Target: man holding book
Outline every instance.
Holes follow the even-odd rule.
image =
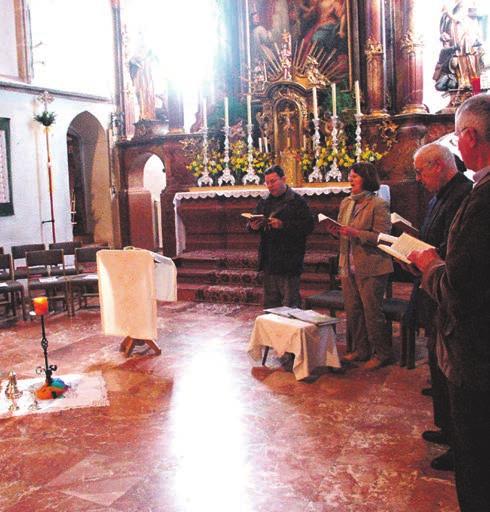
[[[248,225],[249,229],[260,233],[259,258],[259,270],[263,270],[264,284],[264,307],[269,308],[281,306],[299,307],[301,303],[300,292],[300,276],[302,272],[307,237],[313,230],[314,224],[312,214],[305,200],[298,194],[288,187],[283,169],[277,164],[265,170],[265,182],[270,194],[264,199],[260,199],[254,212],[255,215],[262,215],[262,217],[250,218]]]
[[[434,194],[429,203],[424,221],[419,234],[420,239],[435,247],[440,257],[446,257],[446,246],[450,225],[464,197],[471,191],[472,182],[458,171],[454,156],[448,148],[437,143],[430,143],[418,149],[414,155],[414,166],[417,181],[421,183],[428,192]],[[450,437],[451,427],[449,397],[446,378],[438,366],[436,352],[436,330],[435,319],[437,304],[424,290],[420,289],[420,278],[416,277],[410,303],[417,323],[424,328],[427,339],[428,357],[431,377],[434,418],[434,423],[440,430],[423,432],[422,437],[427,441],[450,446]],[[432,460],[431,465],[436,470],[454,470],[453,453],[451,447],[448,451]]]
[[[490,94],[479,94],[465,101],[456,111],[455,132],[458,137],[458,145],[466,167],[475,171],[473,188],[463,201],[450,227],[445,260],[440,257],[434,249],[413,252],[408,258],[423,272],[421,287],[429,293],[438,305],[438,319],[437,340],[438,362],[448,381],[453,433],[456,485],[460,507],[463,512],[490,510],[490,285]]]

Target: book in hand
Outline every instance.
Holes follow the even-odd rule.
[[[413,226],[413,224],[409,221],[395,212],[391,213],[391,220],[392,226],[398,229],[402,232],[404,232],[416,237],[419,235],[419,230]]]
[[[245,213],[241,213],[241,216],[249,220],[265,219],[263,214]]]
[[[318,217],[318,222],[320,223],[324,223],[328,232],[333,235],[335,236],[339,236],[339,231],[342,226],[343,225],[339,223],[335,220],[319,212]]]
[[[408,259],[408,255],[413,251],[423,251],[434,247],[406,233],[402,233],[391,245],[387,245],[378,243],[378,248],[383,251],[389,254],[395,258],[405,263],[409,264],[413,263]]]
[[[339,322],[340,320],[336,318],[325,315],[317,312],[313,310],[303,310],[299,308],[293,308],[285,306],[272,308],[266,309],[265,308],[264,312],[271,313],[288,318],[292,318],[317,325],[321,325],[334,324]]]

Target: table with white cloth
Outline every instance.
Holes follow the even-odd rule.
[[[326,366],[336,368],[341,367],[336,344],[336,335],[332,324],[317,325],[292,318],[288,318],[273,314],[266,314],[257,316],[248,346],[248,353],[255,360],[261,361],[263,347],[272,347],[280,357],[287,352],[295,355],[293,371],[297,381],[308,377],[315,368]]]

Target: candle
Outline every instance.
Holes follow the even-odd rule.
[[[259,150],[262,154],[263,148],[262,139],[260,136],[258,139],[259,149]]]
[[[267,153],[269,152],[268,147],[268,141],[267,137],[264,137],[264,142],[265,152]]]
[[[251,125],[252,123],[252,118],[251,99],[252,99],[250,94],[247,94],[247,121],[248,125]]]
[[[206,100],[205,96],[202,100],[202,106],[203,124],[203,129],[207,129],[207,109]]]
[[[225,96],[224,99],[224,119],[225,127],[227,127],[229,126],[229,122],[228,103],[228,97]]]
[[[41,297],[37,297],[32,299],[33,304],[35,313],[38,317],[44,315],[48,313],[48,301],[47,297],[43,296]]]
[[[360,93],[359,84],[359,82],[357,79],[354,83],[355,96],[356,108],[356,114],[359,115],[361,114]]]
[[[301,149],[306,150],[307,142],[307,138],[305,134],[303,136],[303,148]]]
[[[336,91],[336,84],[334,83],[331,84],[332,104],[332,114],[333,116],[337,116],[337,110]]]
[[[316,86],[314,87],[313,88],[313,109],[314,119],[318,119],[318,109],[317,94],[317,90]]]

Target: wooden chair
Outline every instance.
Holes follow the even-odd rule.
[[[28,284],[27,283],[29,300],[33,300],[34,292],[39,292],[46,295],[50,306],[59,301],[63,302],[65,308],[70,315],[68,283],[65,273],[63,249],[52,249],[50,250],[33,251],[26,253],[27,276]],[[52,275],[52,270],[55,270],[57,275]]]
[[[107,249],[107,247],[96,246],[98,247],[83,247],[75,249],[75,266],[77,274],[69,278],[70,301],[72,314],[75,314],[75,298],[78,299],[79,309],[83,307],[88,308],[88,298],[99,297],[96,257],[97,252],[102,249]]]
[[[0,256],[0,306],[3,306],[7,315],[10,310],[14,318],[17,318],[17,306],[21,305],[24,320],[27,320],[27,315],[26,313],[24,288],[22,284],[15,279],[11,254],[2,254]]]
[[[11,246],[11,251],[14,267],[16,279],[27,279],[27,269],[25,265],[19,265],[16,260],[25,260],[27,252],[32,251],[36,251],[45,250],[45,244],[29,244],[25,245]],[[38,269],[41,271],[43,269]]]
[[[49,243],[49,249],[62,249],[63,251],[65,263],[65,276],[73,275],[77,274],[76,267],[73,262],[74,259],[75,249],[81,247],[81,242],[70,241],[66,242]],[[55,269],[53,275],[60,275]],[[68,260],[67,256],[71,256],[71,261]]]

